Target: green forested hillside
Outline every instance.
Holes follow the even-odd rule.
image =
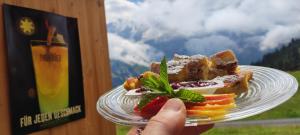
[[[288,45],[281,48],[271,53],[264,55],[262,60],[253,64],[253,65],[257,65],[270,67],[288,71],[295,70],[299,70],[300,68],[300,39],[295,40],[293,39]]]

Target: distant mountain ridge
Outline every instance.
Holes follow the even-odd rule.
[[[137,76],[147,70],[148,70],[148,67],[143,66],[135,64],[131,65],[128,64],[121,61],[115,60],[111,60],[110,62],[112,74],[112,83],[113,87],[115,87],[122,84],[128,77],[133,77]]]
[[[300,39],[295,40],[293,39],[289,44],[273,52],[264,55],[262,59],[257,62],[251,64],[253,65],[257,65],[275,68],[287,71],[298,70],[300,70]],[[110,64],[111,66],[113,87],[115,87],[122,84],[128,77],[133,77],[137,76],[147,70],[149,70],[149,67],[147,67],[135,64],[131,65],[121,61],[117,60],[111,59]],[[167,55],[167,57],[172,57],[172,56],[174,52],[165,55]],[[179,50],[181,49],[177,50],[177,51],[184,54],[185,50]]]
[[[290,43],[287,45],[271,53],[265,54],[261,60],[251,64],[256,65],[270,67],[279,69],[283,70],[288,71],[300,70],[300,39],[292,39]]]

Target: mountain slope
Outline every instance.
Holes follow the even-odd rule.
[[[115,87],[122,84],[127,78],[133,76],[137,76],[147,70],[148,70],[148,67],[146,67],[139,65],[133,64],[135,65],[130,65],[120,61],[116,60],[111,60],[110,62],[112,74],[112,82],[113,87]]]
[[[293,39],[288,45],[281,48],[271,53],[267,54],[263,56],[262,60],[255,63],[253,63],[253,65],[257,65],[270,67],[279,69],[284,70],[289,70],[287,71],[295,70],[299,70],[300,68],[300,39],[295,40]]]

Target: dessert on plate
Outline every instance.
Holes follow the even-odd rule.
[[[150,118],[156,114],[168,99],[173,98],[179,98],[185,103],[187,110],[188,117],[201,117],[211,119],[222,119],[228,111],[236,106],[235,101],[236,95],[248,90],[249,86],[249,82],[252,78],[252,71],[244,71],[239,69],[238,65],[238,61],[232,50],[225,50],[212,55],[212,56],[195,55],[191,56],[175,54],[172,60],[168,61],[164,58],[161,62],[153,62],[150,66],[150,71],[147,71],[137,77],[131,77],[126,80],[123,85],[127,91],[126,96],[141,96],[141,99],[134,109],[134,112],[145,118]]]

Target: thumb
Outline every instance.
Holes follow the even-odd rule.
[[[153,117],[150,120],[145,128],[144,132],[143,130],[143,135],[175,135],[181,133],[184,127],[186,115],[186,109],[184,104],[180,99],[174,98],[169,100],[168,100],[159,112]]]

